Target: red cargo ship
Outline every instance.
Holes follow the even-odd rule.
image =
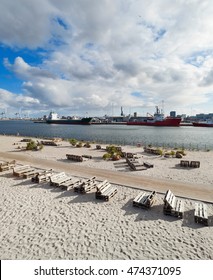
[[[161,113],[157,105],[156,107],[156,114],[155,112],[154,116],[140,117],[131,117],[127,123],[127,125],[132,125],[151,126],[176,126],[174,127],[180,126],[181,118],[179,117],[170,117],[172,116],[165,117],[163,113]]]

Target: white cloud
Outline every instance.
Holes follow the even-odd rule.
[[[114,106],[139,107],[153,106],[164,100],[165,104],[172,109],[183,107],[188,108],[202,104],[206,104],[208,110],[212,104],[208,103],[213,92],[213,36],[213,24],[212,20],[213,6],[211,1],[172,1],[166,0],[150,1],[124,0],[116,1],[104,0],[80,1],[63,0],[65,1],[49,0],[30,1],[26,0],[13,1],[9,0],[0,0],[1,7],[0,16],[0,41],[5,45],[16,47],[36,48],[41,47],[51,51],[40,65],[32,66],[21,57],[17,57],[13,63],[6,58],[4,62],[5,67],[16,74],[23,82],[23,91],[22,96],[31,98],[28,103],[29,107],[32,100],[38,100],[37,108],[46,108],[50,107],[78,109],[84,112],[89,110],[94,111],[100,108],[108,108],[113,102]],[[141,97],[132,95],[131,92],[142,92]]]

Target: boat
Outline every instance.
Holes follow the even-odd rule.
[[[149,115],[145,117],[141,117],[137,116],[131,117],[127,123],[127,125],[132,125],[149,126],[173,126],[175,127],[180,126],[181,118],[179,117],[175,117],[169,116],[165,117],[164,115],[156,105],[156,111],[153,116],[149,114]]]
[[[204,121],[199,121],[191,123],[194,125],[192,126],[199,127],[213,127],[213,119],[208,119]]]
[[[51,124],[69,124],[74,125],[72,124],[79,125],[90,125],[90,123],[92,119],[91,117],[86,117],[82,118],[78,117],[66,117],[60,118],[57,113],[51,112],[50,113],[47,119],[46,118],[46,123]]]

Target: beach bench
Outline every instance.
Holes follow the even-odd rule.
[[[133,201],[133,205],[134,207],[138,207],[146,209],[150,208],[153,204],[155,200],[155,198],[156,192],[154,191],[150,194],[145,193],[147,192],[143,192],[139,193]]]
[[[206,226],[208,226],[208,220],[207,205],[203,203],[195,203],[194,218],[195,223],[200,223]]]
[[[184,206],[184,204],[182,200],[175,197],[175,195],[169,190],[168,190],[165,195],[164,200],[164,206],[163,211],[165,215],[169,215],[181,218],[183,218]]]
[[[61,189],[68,190],[68,189],[72,189],[80,184],[81,184],[82,180],[75,178],[70,178],[70,180],[68,180],[60,184],[59,187],[61,187]]]
[[[90,155],[82,155],[83,159],[84,158],[92,159],[92,156]]]
[[[95,182],[96,177],[93,177],[87,180],[82,182],[76,186],[74,186],[74,191],[80,193],[84,194],[90,191],[95,188],[96,188],[96,180]]]
[[[117,188],[116,188],[112,186],[111,185],[107,180],[106,180],[102,182],[96,186],[96,199],[100,199],[102,200],[109,201],[109,199],[113,197],[117,192]]]
[[[36,173],[35,176],[34,175],[31,179],[32,182],[37,183],[41,183],[46,182],[50,180],[50,176],[54,175],[53,174],[53,170],[51,169],[49,170],[47,170]]]
[[[36,172],[35,169],[32,167],[30,167],[23,170],[21,170],[15,173],[17,174],[14,176],[20,177],[24,177],[25,175],[25,178],[28,178],[28,173],[30,175],[33,171],[35,175]]]
[[[97,150],[101,149],[101,145],[96,145],[96,149],[99,149]]]
[[[143,163],[145,167],[149,168],[153,168],[154,166],[154,165],[148,162],[145,162]]]
[[[37,174],[38,172],[38,170],[37,169],[33,169],[33,170],[28,171],[22,174],[23,178],[28,179],[26,178],[31,178]]]
[[[200,161],[191,161],[190,163],[190,167],[195,168],[199,168],[200,166]]]
[[[42,145],[49,146],[59,146],[59,144],[54,141],[42,141],[40,142]]]
[[[144,164],[139,163],[139,161],[137,161],[133,158],[129,159],[130,158],[126,158],[126,161],[129,166],[131,170],[136,171],[146,170],[147,169],[144,165]]]
[[[83,162],[83,157],[78,155],[68,154],[66,154],[67,159],[70,160],[79,162]]]
[[[34,168],[33,168],[28,165],[21,165],[23,166],[18,166],[13,168],[13,175],[18,177],[22,176],[23,173],[34,170]]]
[[[10,162],[4,162],[0,164],[0,172],[6,171],[11,169],[15,167],[16,163],[16,161],[14,160]]]
[[[21,140],[19,141],[21,142],[31,142],[33,140],[30,138],[25,138]]]
[[[188,160],[181,160],[180,162],[180,166],[183,167],[189,167],[190,163]]]
[[[70,180],[71,177],[67,176],[64,172],[60,172],[62,173],[55,174],[51,176],[50,177],[50,185],[52,186],[56,186],[56,187],[65,182],[69,180]]]

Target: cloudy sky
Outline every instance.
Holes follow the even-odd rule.
[[[19,112],[33,116],[40,116],[53,110],[61,114],[78,115],[89,115],[120,114],[121,105],[125,114],[136,112],[143,115],[147,112],[153,113],[155,106],[164,104],[165,113],[175,110],[180,114],[213,113],[213,0],[207,0],[59,0],[0,0],[0,113],[6,113],[10,115]]]

